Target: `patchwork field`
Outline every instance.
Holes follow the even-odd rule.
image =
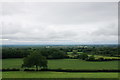
[[[108,59],[120,59],[120,57],[112,57],[99,55],[95,55],[93,56],[97,59],[103,57],[101,58]],[[67,52],[68,56],[73,57],[75,57],[71,54],[74,52]],[[80,54],[84,52],[82,52],[77,52],[77,54]],[[92,55],[87,55],[90,56]]]
[[[86,69],[95,69],[93,70],[98,69],[118,69],[118,61],[110,61],[98,62],[94,62],[84,61],[77,59],[60,59],[56,60],[48,60],[48,68],[53,69],[60,69],[58,68],[65,69],[83,69],[81,70]],[[21,65],[23,61],[23,59],[3,59],[2,62],[2,68],[21,68]]]

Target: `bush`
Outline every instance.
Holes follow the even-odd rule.
[[[2,71],[20,71],[20,69],[12,68],[13,69],[8,68],[6,69],[2,69]]]
[[[34,69],[24,69],[24,71],[37,71]]]
[[[92,55],[88,57],[88,60],[92,61],[96,60],[95,59],[94,55]]]
[[[81,53],[78,57],[79,59],[86,60],[88,59],[88,55],[85,53]]]
[[[99,60],[97,61],[104,61],[104,58],[102,57],[97,59]]]

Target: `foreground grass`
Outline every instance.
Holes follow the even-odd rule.
[[[96,73],[74,73],[60,72],[32,72],[18,71],[11,71],[9,72],[3,72],[2,75],[3,78],[118,78],[118,73],[98,73],[100,72]]]
[[[53,72],[47,71],[49,72],[45,71],[47,72],[34,72],[30,71],[32,72],[20,71],[5,71],[7,72],[2,72],[2,76],[4,79],[2,80],[14,80],[12,79],[16,80],[18,78],[50,78],[48,79],[57,78],[63,78],[61,79],[66,78],[98,78],[96,79],[103,78],[110,78],[110,79],[114,78],[118,78],[118,73],[111,73],[113,72],[108,73],[103,72],[89,73],[79,73],[81,72],[74,73],[70,72],[72,73],[64,72]],[[48,68],[52,69],[56,69],[60,68],[65,69],[91,69],[95,70],[96,69],[118,69],[118,61],[113,61],[97,62],[92,62],[84,61],[77,59],[59,59],[57,60],[48,60]],[[20,67],[23,61],[23,59],[3,59],[2,62],[3,62],[2,65],[3,63],[2,67],[5,68],[22,68]],[[12,78],[10,79],[7,78]],[[75,80],[77,79],[72,79]],[[88,79],[83,79],[86,80]]]
[[[77,59],[61,59],[57,60],[48,60],[48,68],[51,69],[59,69],[57,68],[66,69],[82,69],[80,70],[87,69],[94,69],[92,70],[99,69],[118,69],[118,61],[112,61],[98,62],[94,62],[84,61]],[[5,68],[21,68],[21,65],[23,61],[23,59],[3,59],[2,62],[2,67]]]

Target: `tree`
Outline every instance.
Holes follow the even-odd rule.
[[[42,48],[36,51],[38,51],[39,52],[48,59],[64,59],[62,58],[66,57],[67,53],[66,55],[65,52],[56,48]]]
[[[103,61],[104,59],[105,58],[102,57],[98,58],[98,61]]]
[[[59,50],[54,50],[56,51],[53,51],[51,55],[53,59],[63,59],[65,56],[64,52]]]
[[[88,55],[86,53],[82,53],[77,57],[80,59],[84,60],[88,58]]]
[[[23,62],[22,67],[28,67],[26,68],[34,67],[35,65],[37,71],[39,67],[40,68],[47,68],[47,59],[38,52],[36,51],[32,52],[31,54],[24,58]]]
[[[73,55],[77,54],[77,50],[73,50],[72,53]]]
[[[92,56],[89,56],[88,60],[92,61],[96,59],[95,58],[94,55],[90,55]]]

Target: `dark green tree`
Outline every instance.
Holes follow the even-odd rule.
[[[103,61],[104,59],[105,58],[102,57],[98,58],[98,61]]]
[[[36,67],[36,70],[38,70],[38,68],[47,68],[47,59],[38,52],[36,51],[32,52],[31,54],[24,58],[23,62],[22,67],[27,67],[28,68],[32,67]]]
[[[94,55],[90,55],[92,56],[89,56],[88,60],[92,61],[96,59],[95,58]]]
[[[77,57],[80,59],[84,60],[88,59],[88,55],[86,53],[82,53]]]
[[[73,50],[72,53],[73,55],[77,54],[77,50]]]

